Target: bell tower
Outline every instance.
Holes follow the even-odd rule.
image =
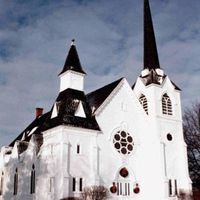
[[[144,115],[146,115],[151,125],[150,129],[148,130],[148,134],[151,134],[154,139],[155,137],[155,144],[161,147],[156,150],[160,152],[160,167],[162,168],[163,176],[163,183],[165,186],[165,198],[169,198],[173,196],[178,196],[179,192],[184,189],[186,193],[191,192],[191,181],[189,177],[187,157],[187,148],[183,136],[180,92],[181,90],[168,77],[160,66],[159,58],[157,48],[153,25],[150,7],[149,0],[144,0],[144,52],[143,69],[135,84],[134,84],[132,88],[140,103]]]
[[[162,105],[161,105],[164,101],[162,98],[163,95],[168,97],[168,104],[171,110],[172,108],[172,104],[170,107],[170,101],[173,105],[174,114],[176,114],[176,119],[181,120],[180,97],[180,90],[169,78],[164,71],[160,66],[159,58],[157,48],[154,30],[149,1],[150,0],[144,0],[144,40],[143,69],[135,84],[133,85],[133,89],[137,94],[138,98],[144,109],[146,113],[150,116],[156,116],[161,115],[165,113],[165,111],[162,111]],[[172,98],[174,100],[172,103]]]

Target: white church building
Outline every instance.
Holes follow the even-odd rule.
[[[84,80],[86,74],[80,62],[74,40],[71,45],[63,69],[59,75],[60,81],[60,87],[57,98],[49,112],[44,113],[42,108],[36,108],[36,118],[7,146],[2,147],[0,153],[0,200],[59,200],[70,197],[79,197],[85,187],[94,186],[103,186],[109,190],[108,200],[178,200],[181,192],[191,193],[191,182],[188,170],[187,147],[183,137],[180,89],[170,79],[160,67],[156,44],[150,9],[148,0],[144,0],[144,66],[135,83],[130,85],[124,77],[87,94],[84,91]]]

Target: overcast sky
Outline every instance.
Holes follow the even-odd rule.
[[[115,80],[121,77],[126,77],[131,85],[134,83],[142,68],[143,54],[143,0],[62,0],[57,1],[39,0],[14,0],[10,1],[4,0],[0,0],[0,146],[9,144],[35,117],[35,107],[44,107],[46,112],[50,109],[58,93],[59,87],[59,79],[57,75],[62,69],[72,39],[76,38],[76,44],[82,65],[87,74],[85,81],[85,90],[88,92]],[[150,0],[151,7],[161,67],[165,70],[165,72],[182,90],[182,101],[183,107],[190,105],[194,100],[199,100],[200,88],[200,0]]]

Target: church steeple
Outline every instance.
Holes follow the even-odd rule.
[[[152,84],[158,84],[158,85],[162,84],[166,76],[164,73],[165,72],[161,69],[160,68],[159,59],[157,49],[156,42],[153,25],[150,7],[149,2],[149,0],[144,0],[144,67],[143,65],[144,68],[141,73],[140,77],[141,77],[143,81],[146,86]]]
[[[148,70],[160,68],[159,60],[157,50],[156,42],[153,25],[150,8],[149,1],[150,0],[144,0],[144,69],[150,69]]]
[[[72,89],[76,90],[83,91],[84,81],[84,77],[86,73],[83,71],[79,58],[76,48],[75,44],[75,40],[73,38],[67,57],[63,68],[60,74],[59,73],[60,81],[60,92],[61,92],[69,88]]]
[[[80,62],[78,54],[76,48],[75,44],[75,40],[73,38],[70,49],[67,56],[63,69],[59,75],[64,73],[69,70],[70,70],[80,73],[86,74],[83,70]]]

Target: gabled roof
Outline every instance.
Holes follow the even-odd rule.
[[[175,89],[181,91],[181,90],[174,82],[170,80],[173,85]]]
[[[135,81],[131,88],[134,89],[135,87],[136,83]]]
[[[74,41],[75,43],[75,40],[72,40],[72,43],[66,59],[64,66],[62,70],[59,75],[64,73],[69,70],[70,70],[84,74],[87,74],[83,71],[79,58],[76,48]]]
[[[157,49],[156,42],[153,25],[150,8],[149,1],[150,0],[144,0],[144,69],[148,68],[149,69],[153,69],[160,68],[159,60],[158,55]]]
[[[95,112],[106,99],[117,86],[120,83],[123,78],[120,78],[120,79],[105,86],[92,92],[88,94],[87,93],[87,98],[89,103],[92,109],[93,108],[94,108],[93,113]]]

